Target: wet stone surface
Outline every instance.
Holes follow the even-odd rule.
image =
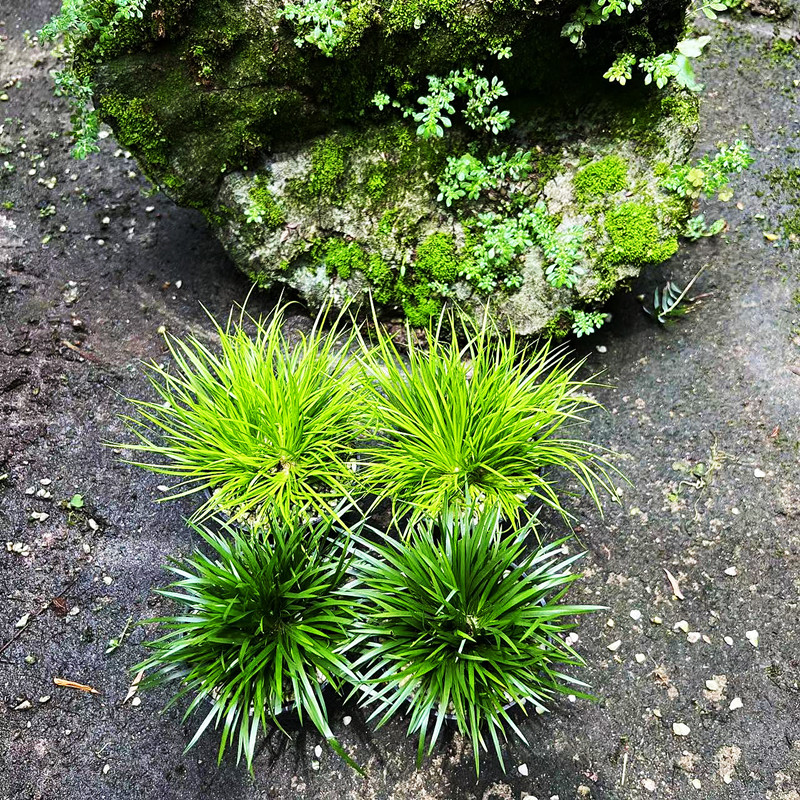
[[[13,800],[271,798],[436,800],[700,798],[718,800],[796,800],[800,795],[800,468],[800,272],[784,221],[793,213],[791,195],[769,178],[800,166],[800,50],[775,43],[798,36],[797,15],[782,21],[751,15],[714,26],[715,40],[703,65],[700,156],[722,139],[745,138],[758,158],[730,203],[704,207],[707,219],[726,218],[730,229],[719,238],[684,247],[672,262],[643,274],[633,292],[611,302],[612,323],[580,346],[610,387],[597,390],[609,413],[594,416],[588,434],[616,450],[631,483],[602,519],[585,499],[575,501],[586,574],[573,599],[606,605],[608,610],[582,621],[576,646],[589,662],[582,674],[598,701],[559,701],[549,713],[520,722],[529,744],[508,743],[506,774],[488,758],[477,782],[470,751],[456,734],[450,734],[418,773],[401,718],[376,733],[356,707],[335,707],[334,731],[370,772],[364,780],[342,765],[312,731],[277,732],[265,741],[251,777],[229,757],[217,768],[214,736],[183,756],[193,729],[176,708],[160,716],[167,692],[143,693],[139,705],[123,702],[150,630],[137,627],[110,655],[104,652],[128,621],[158,615],[167,609],[149,590],[164,581],[164,559],[190,551],[194,539],[181,520],[191,503],[158,504],[160,478],[126,467],[102,442],[122,438],[123,396],[145,394],[139,359],[166,359],[158,328],[211,339],[211,326],[199,303],[220,317],[250,288],[195,213],[179,209],[162,196],[149,196],[132,160],[108,137],[99,155],[79,164],[68,158],[67,107],[51,95],[48,53],[26,44],[23,31],[39,29],[57,6],[49,0],[10,0],[2,10],[2,143],[0,209],[0,556],[0,743],[0,796]],[[683,285],[706,263],[696,291],[710,294],[696,310],[670,328],[657,327],[643,314],[635,297],[672,278]],[[52,684],[55,676],[94,687],[100,695]],[[260,294],[250,299],[252,311],[267,310],[276,297]],[[82,508],[68,507],[75,493],[85,500]],[[299,329],[308,323],[299,313],[290,322]]]

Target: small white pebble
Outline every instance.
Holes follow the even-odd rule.
[[[110,764],[106,763],[103,768],[101,772],[105,775],[108,774],[111,768]]]
[[[689,632],[687,635],[687,640],[693,644],[698,642],[701,638],[701,634],[698,632]]]
[[[44,696],[39,697],[38,701],[40,704],[44,704],[48,702],[51,698],[52,697],[48,695],[44,695]]]
[[[758,631],[754,629],[754,630],[747,631],[745,635],[747,639],[753,647],[758,647],[759,641],[759,636]]]
[[[312,760],[311,762],[311,766],[312,770],[317,771],[320,769],[320,762],[317,760]]]
[[[673,630],[679,630],[685,633],[689,634],[689,624],[687,620],[682,620],[678,622],[673,626]]]
[[[517,769],[520,775],[524,776],[528,776],[529,772],[527,764],[523,763],[518,766]]]
[[[652,712],[654,716],[660,719],[662,718],[662,713],[660,709],[656,708]]]
[[[728,576],[736,576],[738,573],[737,567],[733,566],[729,567],[724,570],[724,574]]]
[[[103,225],[107,225],[110,224],[111,219],[107,216],[106,216],[102,218],[101,222]]]
[[[135,696],[131,701],[131,706],[136,707],[138,707],[141,703],[142,702],[141,697],[137,696]]]
[[[570,703],[574,703],[577,702],[577,696],[573,694],[568,694],[567,699]]]
[[[766,476],[766,472],[759,468],[755,468],[753,473],[755,478],[765,478]]]
[[[705,685],[708,690],[712,692],[716,692],[722,690],[723,687],[718,680],[714,679],[709,679],[705,681]]]
[[[87,519],[87,523],[90,529],[95,532],[99,530],[99,526],[97,522],[92,518]]]
[[[71,608],[69,612],[68,611],[69,616],[77,616],[80,612],[80,607],[76,605]]]
[[[733,646],[734,642],[733,638],[729,636],[725,636],[723,640],[728,646]]]
[[[40,479],[39,483],[43,486],[48,486],[52,484],[52,480],[48,478],[42,478],[44,479]]]
[[[620,648],[622,644],[622,640],[615,640],[617,641],[613,642],[607,646],[607,649],[611,651],[612,652],[616,652]]]
[[[640,664],[644,663],[646,659],[646,657],[644,653],[636,653],[635,658],[636,662]]]
[[[345,716],[342,721],[345,726],[349,726],[351,724],[352,718],[351,716]]]
[[[637,621],[641,619],[642,615],[641,611],[634,609],[629,612],[630,617],[635,621]]]
[[[729,705],[729,709],[733,711],[743,708],[743,702],[741,698],[737,696],[732,699]]]
[[[82,546],[82,549],[85,554],[90,554],[91,550],[91,548],[89,544],[85,542],[84,542]]]
[[[182,280],[178,280],[176,281],[175,281],[174,285],[176,289],[180,289],[182,286]]]
[[[672,723],[672,730],[674,735],[684,737],[690,735],[690,730],[689,726],[683,723],[679,722]]]
[[[103,583],[106,585],[111,585],[112,581],[112,577],[107,575],[102,577]]]
[[[651,623],[656,625],[660,625],[663,621],[661,617],[657,616],[655,616],[651,618]]]
[[[656,789],[656,782],[649,778],[642,781],[642,785],[646,791],[650,792],[654,792]]]
[[[596,348],[597,352],[603,354],[607,352],[607,347],[604,345],[598,345]]]
[[[701,781],[697,778],[693,778],[691,782],[691,784],[695,789],[699,790],[702,786]]]
[[[321,758],[322,754],[322,748],[320,745],[316,745],[314,749],[314,753],[317,758]]]
[[[148,206],[144,209],[146,213],[150,213],[154,211],[156,207],[152,206]]]

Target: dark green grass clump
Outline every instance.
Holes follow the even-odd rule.
[[[334,749],[351,763],[334,737],[328,723],[323,687],[326,682],[337,688],[343,679],[354,679],[343,653],[352,621],[354,601],[343,592],[350,555],[346,540],[333,541],[330,524],[310,526],[274,519],[255,538],[225,526],[220,535],[198,527],[193,528],[212,550],[209,556],[197,550],[183,562],[175,560],[166,568],[180,579],[158,593],[178,604],[177,615],[156,620],[171,631],[148,645],[154,653],[139,668],[152,671],[146,680],[150,684],[179,682],[180,687],[170,704],[192,694],[184,719],[197,712],[206,714],[188,747],[192,747],[210,724],[222,730],[218,759],[235,741],[238,758],[252,763],[259,728],[267,728],[288,705],[295,708],[301,720],[307,716]]]
[[[528,554],[526,545],[532,531],[531,522],[514,534],[501,536],[499,509],[458,513],[446,508],[436,525],[431,520],[408,531],[402,542],[387,536],[369,546],[357,563],[359,582],[355,591],[361,602],[358,645],[365,651],[355,667],[361,673],[365,704],[375,706],[372,716],[382,725],[399,712],[409,710],[409,735],[419,736],[418,760],[423,756],[427,737],[429,754],[433,749],[447,714],[453,715],[461,733],[471,740],[478,770],[481,752],[490,740],[502,764],[501,743],[510,729],[525,742],[525,738],[511,717],[509,706],[544,705],[558,692],[575,692],[577,682],[560,672],[564,666],[582,664],[580,657],[560,637],[573,626],[571,616],[595,609],[591,607],[560,605],[561,598],[578,575],[569,571],[577,556],[564,558],[560,541]]]

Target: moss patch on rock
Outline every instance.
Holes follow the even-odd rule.
[[[610,265],[627,264],[640,265],[658,263],[672,256],[678,249],[677,235],[662,239],[654,206],[639,202],[627,202],[607,211],[605,215],[604,226],[610,240],[610,244],[603,253],[603,260]]]
[[[459,276],[460,266],[454,238],[451,234],[440,232],[429,235],[419,245],[416,251],[415,270],[422,276],[430,280],[437,281],[443,284],[450,284],[456,281]]]
[[[627,188],[628,166],[625,160],[619,155],[609,155],[589,165],[577,173],[573,182],[578,202],[586,203],[599,198],[603,198]]]

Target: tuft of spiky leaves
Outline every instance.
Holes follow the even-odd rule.
[[[221,731],[218,758],[235,742],[238,762],[243,756],[251,769],[259,728],[265,729],[289,705],[301,716],[309,718],[335,751],[355,767],[334,736],[328,722],[322,684],[326,682],[337,688],[344,677],[351,681],[355,678],[343,654],[352,622],[354,601],[342,592],[351,556],[349,540],[325,522],[310,525],[271,517],[265,527],[250,536],[223,524],[219,535],[199,526],[191,526],[210,547],[210,556],[196,549],[185,561],[173,560],[166,568],[179,579],[158,593],[178,605],[177,615],[146,621],[163,625],[169,632],[147,645],[153,654],[135,668],[150,672],[144,686],[176,682],[180,685],[169,706],[188,695],[193,696],[183,719],[198,711],[205,715],[186,749],[191,748],[211,724]]]
[[[478,772],[481,752],[490,741],[502,765],[501,745],[510,729],[525,742],[525,736],[511,718],[511,707],[544,706],[557,692],[581,693],[574,687],[585,685],[560,672],[566,666],[584,663],[561,635],[574,626],[570,617],[596,609],[591,606],[559,604],[570,584],[579,577],[570,567],[579,556],[563,557],[563,540],[528,553],[533,520],[511,535],[500,535],[500,508],[482,510],[445,508],[437,522],[429,520],[413,525],[402,542],[385,535],[376,543],[365,543],[356,564],[358,579],[355,590],[361,605],[355,643],[364,653],[353,667],[361,675],[364,704],[376,706],[371,716],[382,725],[399,712],[409,708],[409,735],[419,736],[418,762],[434,747],[447,714],[454,717],[460,732],[472,742]]]
[[[138,414],[124,418],[138,443],[118,445],[158,460],[131,459],[131,463],[152,471],[182,478],[167,500],[208,489],[214,493],[192,517],[198,521],[222,509],[234,519],[257,520],[263,510],[274,507],[287,516],[303,509],[326,516],[342,498],[353,503],[355,442],[363,428],[364,404],[358,376],[349,355],[354,334],[343,336],[336,322],[326,331],[324,311],[318,316],[311,331],[292,344],[283,331],[285,307],[280,307],[265,321],[250,320],[251,334],[241,318],[237,322],[230,316],[224,328],[214,322],[221,349],[217,353],[192,336],[184,340],[169,336],[165,337],[173,363],[171,370],[153,362],[145,366],[159,402],[129,399]]]
[[[458,343],[456,318],[450,316],[448,336],[443,336],[444,315],[437,329],[428,331],[428,349],[414,347],[409,329],[407,353],[402,353],[392,337],[379,329],[377,346],[361,355],[371,402],[374,441],[362,450],[366,465],[365,482],[378,497],[391,499],[397,513],[411,512],[414,517],[434,516],[447,504],[463,504],[468,496],[478,504],[498,504],[509,519],[518,519],[530,497],[568,516],[555,483],[558,471],[575,477],[599,506],[599,489],[616,496],[608,473],[613,470],[599,446],[567,435],[567,427],[583,421],[582,412],[599,405],[587,392],[593,384],[576,377],[583,362],[570,363],[562,350],[553,350],[549,343],[534,348],[520,343],[513,331],[505,338],[484,324],[459,319],[467,341]]]

